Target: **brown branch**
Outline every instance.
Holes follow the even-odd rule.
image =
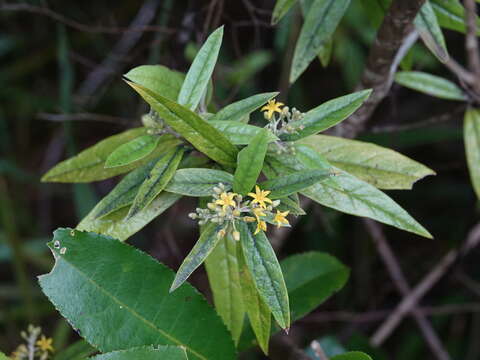
[[[477,26],[476,24],[477,12],[475,0],[464,0],[465,10],[466,24],[467,30],[465,44],[467,54],[467,58],[468,64],[470,71],[474,74],[476,79],[479,80],[480,78],[480,57],[477,36]],[[480,85],[476,82],[475,91],[476,89],[478,94]]]

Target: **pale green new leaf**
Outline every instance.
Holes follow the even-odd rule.
[[[462,89],[458,87],[455,83],[441,77],[426,73],[417,71],[400,71],[395,76],[395,82],[409,88],[432,96],[444,99],[466,101],[467,99]]]
[[[258,292],[261,298],[270,309],[275,319],[281,328],[288,329],[290,325],[290,315],[288,295],[282,272],[274,251],[263,231],[261,231],[254,236],[255,225],[239,221],[238,226],[240,233],[243,255],[248,269],[252,277]]]
[[[243,149],[238,153],[237,160],[237,167],[234,174],[233,191],[242,195],[246,195],[253,187],[256,183],[262,169],[265,156],[267,151],[268,143],[267,130],[261,129],[250,142],[248,146]]]
[[[136,347],[124,350],[119,350],[95,356],[89,359],[94,360],[162,360],[188,360],[187,354],[185,348],[178,346],[164,345],[166,346],[148,346]]]
[[[136,195],[125,220],[129,219],[137,214],[152,202],[158,194],[160,194],[173,177],[178,167],[183,156],[184,151],[183,147],[177,147],[164,154],[156,163],[145,180],[141,185]]]
[[[140,85],[126,81],[130,86],[141,95],[171,128],[180,134],[189,142],[201,152],[221,164],[227,166],[234,166],[237,153],[236,147],[221,133],[204,120],[197,114],[185,107],[167,99]]]
[[[233,103],[223,108],[212,117],[208,121],[241,121],[243,118],[251,113],[279,94],[278,92],[271,92],[269,93],[263,93],[251,96],[247,98]]]
[[[480,198],[480,110],[471,108],[466,111],[464,121],[464,139],[467,162],[471,181],[477,197]]]
[[[315,0],[310,7],[301,30],[295,49],[290,74],[290,83],[295,82],[299,76],[303,73],[310,63],[317,55],[324,44],[333,34],[350,3],[350,0]]]
[[[331,136],[323,135],[313,135],[298,141],[297,144],[301,144],[308,145],[327,159],[329,163],[381,189],[411,189],[413,184],[417,181],[429,175],[435,175],[434,171],[423,165],[393,150],[370,143]]]
[[[224,225],[222,225],[209,222],[202,230],[200,237],[190,252],[185,258],[177,272],[174,281],[173,281],[169,291],[172,292],[182,285],[193,272],[197,268],[198,268],[213,250],[222,238],[218,233]]]
[[[292,123],[292,126],[298,129],[295,133],[289,134],[281,134],[280,139],[287,141],[294,141],[313,134],[326,130],[344,120],[356,111],[370,95],[372,90],[370,88],[330,100],[307,112],[302,120]],[[300,129],[300,125],[305,128]]]
[[[143,158],[150,154],[157,146],[161,138],[157,135],[150,135],[146,134],[138,137],[120,146],[111,153],[108,157],[105,162],[105,167],[109,168],[127,165]]]
[[[256,136],[262,129],[261,127],[246,124],[242,122],[234,121],[211,121],[210,119],[209,123],[215,128],[223,134],[232,144],[237,145],[248,145],[254,136]],[[265,134],[269,143],[279,140],[278,137],[269,131]]]
[[[207,86],[213,72],[218,56],[223,36],[223,26],[214,31],[207,39],[198,52],[185,78],[177,100],[179,104],[183,105],[191,110],[195,110],[206,91]]]
[[[233,175],[224,171],[212,169],[194,168],[190,168],[186,169],[177,170],[171,181],[166,185],[165,190],[174,193],[188,196],[201,197],[211,196],[213,192],[213,188],[217,186],[220,183],[224,184],[226,190],[231,189],[233,182]]]
[[[463,33],[466,33],[465,14],[465,10],[461,3],[457,0],[429,0],[437,16],[440,25],[445,28]],[[477,17],[477,35],[480,35],[480,22]]]
[[[228,331],[214,310],[197,290],[187,284],[173,294],[169,294],[168,289],[175,275],[171,270],[137,249],[110,237],[67,229],[59,229],[54,234],[54,240],[48,244],[54,254],[56,264],[49,274],[40,276],[39,280],[42,290],[59,311],[84,338],[102,352],[107,352],[154,344],[159,345],[172,345],[185,347],[189,359],[214,360],[234,359],[235,355],[234,345]],[[205,341],[205,328],[214,341]]]
[[[358,351],[351,351],[353,352],[349,352],[331,357],[330,360],[372,360],[372,358],[368,355],[362,352]]]
[[[277,0],[272,14],[271,24],[273,25],[277,24],[290,9],[297,1],[298,0]]]

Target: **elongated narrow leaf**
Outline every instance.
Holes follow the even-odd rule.
[[[298,0],[277,0],[273,11],[272,16],[271,22],[273,26],[274,25],[277,24],[296,2]]]
[[[119,350],[92,357],[91,360],[160,360],[188,360],[185,348],[178,346],[147,346],[131,348],[126,350]]]
[[[223,238],[217,235],[223,225],[212,223],[210,223],[204,227],[200,237],[191,251],[184,260],[177,272],[174,280],[170,288],[170,292],[172,292],[182,285],[193,272],[197,268],[198,268],[213,250],[218,243]]]
[[[158,194],[162,192],[166,185],[170,182],[176,171],[183,156],[184,151],[183,147],[177,147],[166,153],[159,159],[151,170],[148,176],[140,187],[131,207],[127,215],[126,220],[136,215],[153,201]]]
[[[39,277],[41,288],[58,310],[85,339],[103,352],[107,352],[148,345],[171,345],[184,346],[190,359],[214,360],[234,359],[234,345],[226,328],[219,317],[206,301],[194,288],[187,284],[173,294],[169,294],[168,290],[174,275],[172,271],[146,254],[113,238],[96,234],[68,229],[58,229],[54,234],[54,240],[48,244],[54,254],[56,263],[50,273]],[[205,328],[214,341],[205,341]]]
[[[143,158],[150,154],[157,146],[159,142],[160,138],[158,135],[143,135],[139,137],[132,140],[127,143],[123,144],[113,151],[105,161],[105,167],[108,168],[122,166],[127,165]]]
[[[233,188],[234,192],[245,195],[251,190],[256,183],[259,175],[263,166],[263,162],[266,154],[268,143],[267,130],[263,129],[262,128],[252,140],[249,145],[240,151],[237,158],[237,167],[234,176]]]
[[[466,32],[465,15],[465,10],[461,3],[457,0],[429,0],[437,16],[439,24],[443,27],[452,30],[464,33]],[[480,27],[479,29],[480,22],[477,17],[477,35],[480,35]]]
[[[300,191],[307,188],[312,185],[324,180],[333,175],[329,170],[317,169],[315,170],[305,170],[296,172],[265,181],[260,184],[261,188],[271,191],[269,197],[273,199],[282,198]]]
[[[292,64],[290,75],[290,83],[295,82],[300,75],[304,72],[312,60],[316,57],[324,43],[332,36],[345,12],[350,4],[350,0],[315,0],[310,7],[301,30],[295,49]]]
[[[464,123],[464,138],[465,148],[470,178],[477,197],[480,198],[480,109],[468,109],[465,114]]]
[[[344,120],[356,111],[369,96],[372,90],[368,89],[330,100],[311,110],[306,113],[303,119],[294,123],[294,126],[299,129],[297,132],[290,134],[284,134],[280,136],[282,140],[293,141],[325,130],[335,125]],[[304,126],[303,130],[298,127]]]
[[[310,146],[323,156],[333,165],[381,189],[411,189],[413,184],[417,181],[429,175],[435,175],[434,171],[419,163],[395,151],[370,143],[331,136],[321,135],[315,135],[299,140],[298,143]]]
[[[318,57],[322,66],[325,68],[329,65],[331,59],[333,47],[333,41],[331,37],[329,40],[328,38],[320,48],[318,53]]]
[[[128,207],[121,208],[101,218],[95,218],[95,207],[77,226],[78,230],[92,231],[97,233],[111,236],[123,241],[127,239],[132,235],[136,233],[175,203],[182,196],[175,194],[163,192],[141,212],[127,220],[125,218],[128,212]]]
[[[165,190],[173,193],[197,197],[211,196],[213,192],[213,188],[220,183],[224,184],[226,189],[227,190],[231,189],[233,182],[233,175],[224,171],[211,169],[193,168],[183,169],[177,170],[171,181],[169,183],[165,188]]]
[[[262,129],[261,127],[246,124],[241,122],[235,121],[211,121],[210,119],[209,123],[215,128],[223,134],[232,144],[239,145],[245,145],[249,144],[253,137],[257,135]],[[279,140],[274,134],[269,131],[267,131],[265,135],[269,143]]]
[[[269,93],[263,93],[251,96],[245,99],[238,101],[226,106],[218,112],[209,120],[212,121],[241,121],[243,118],[259,108],[267,102],[279,94],[278,92],[271,92]]]
[[[167,67],[160,65],[142,65],[132,69],[127,73],[124,76],[130,80],[147,88],[173,101],[176,101],[184,80],[185,76],[183,73],[168,69]]]
[[[463,91],[454,83],[446,79],[437,76],[422,72],[414,71],[404,71],[396,73],[395,77],[395,82],[409,88],[432,96],[444,99],[464,101],[467,99]]]
[[[212,291],[216,311],[217,311],[232,334],[233,341],[237,344],[243,328],[245,312],[245,308],[240,280],[240,270],[238,253],[240,243],[232,238],[231,234],[227,234],[227,236],[220,241],[204,262],[207,271],[210,287]]]
[[[370,356],[365,353],[358,351],[351,351],[353,352],[349,352],[342,354],[337,355],[330,358],[332,360],[373,360]]]
[[[191,110],[195,110],[205,92],[217,60],[223,36],[223,26],[213,32],[207,39],[198,52],[186,76],[178,97],[178,103],[185,106]]]
[[[181,105],[167,99],[140,85],[126,81],[130,86],[139,93],[162,118],[171,127],[200,151],[220,164],[228,166],[234,166],[237,153],[236,147],[217,130],[200,117],[200,116]]]
[[[292,194],[290,195],[282,198],[280,204],[277,208],[278,210],[283,211],[289,211],[290,214],[298,216],[300,215],[304,215],[307,213],[301,208],[299,200],[298,195],[299,194]]]
[[[255,227],[252,223],[248,225],[243,222],[239,222],[238,227],[240,232],[242,248],[246,264],[261,298],[270,309],[275,319],[281,328],[288,329],[290,325],[290,315],[288,295],[281,269],[275,254],[263,230],[254,236]]]
[[[429,49],[440,61],[445,63],[449,58],[448,52],[443,34],[434,11],[429,1],[427,0],[420,10],[414,21],[415,26],[424,43]]]

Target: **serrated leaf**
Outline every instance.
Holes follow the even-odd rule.
[[[310,7],[301,30],[295,49],[290,74],[290,83],[295,82],[300,75],[304,72],[312,60],[316,57],[324,43],[332,36],[350,3],[350,0],[315,0]]]
[[[277,24],[296,2],[298,0],[277,0],[272,14],[271,24],[273,25]]]
[[[147,88],[173,101],[176,101],[185,78],[185,74],[170,69],[161,65],[142,65],[132,69],[127,73],[124,76],[130,80]]]
[[[177,170],[171,181],[166,185],[165,190],[173,193],[197,197],[211,196],[213,192],[213,188],[220,183],[224,184],[226,190],[230,190],[233,183],[233,175],[224,171],[211,169],[195,168],[191,168],[187,169],[183,169]]]
[[[195,110],[205,92],[217,60],[223,36],[223,26],[214,31],[207,39],[198,52],[186,76],[179,94],[178,97],[178,103],[185,106],[191,110]]]
[[[237,145],[247,145],[255,135],[256,136],[262,129],[261,127],[246,124],[241,122],[233,121],[213,121],[209,120],[210,124],[224,135],[232,144]],[[278,137],[269,131],[267,131],[266,136],[269,143],[279,140]]]
[[[217,235],[224,225],[220,225],[214,223],[210,223],[203,228],[200,237],[190,252],[184,260],[178,270],[169,291],[172,292],[182,285],[193,272],[197,268],[198,268],[213,250],[218,243],[223,238]]]
[[[188,360],[187,354],[185,348],[178,346],[150,346],[136,347],[124,350],[119,350],[95,356],[89,359],[94,360],[162,360]]]
[[[299,140],[296,144],[301,144],[308,145],[327,159],[329,163],[381,189],[411,189],[413,184],[417,181],[429,175],[435,175],[434,171],[419,163],[393,150],[370,143],[331,136],[323,135],[315,135]]]
[[[422,40],[427,47],[440,61],[444,63],[448,61],[449,55],[443,34],[434,11],[429,1],[427,0],[421,8],[414,21],[414,24]]]
[[[287,141],[294,141],[310,135],[312,135],[325,130],[333,126],[346,119],[358,109],[369,96],[372,90],[370,88],[330,100],[307,112],[302,120],[296,121],[293,125],[298,129],[297,132],[290,134],[281,134],[280,139]],[[304,126],[303,130],[299,129],[300,126]]]
[[[238,101],[226,106],[214,115],[209,121],[241,121],[243,118],[259,108],[267,102],[279,94],[278,92],[272,92],[268,93],[263,93],[251,96],[245,99]]]
[[[237,160],[237,167],[234,174],[233,191],[242,195],[246,195],[253,187],[256,183],[262,169],[265,156],[267,151],[268,143],[267,130],[263,129],[255,134],[255,136],[251,141],[248,146],[243,149],[238,153]]]
[[[239,260],[237,254],[239,247],[239,242],[233,239],[231,235],[227,233],[227,237],[222,238],[204,262],[213,296],[216,311],[219,313],[227,327],[231,331],[233,340],[237,344],[242,331],[245,313],[245,309],[240,281],[240,273]]]
[[[406,87],[432,96],[444,99],[466,101],[467,99],[462,89],[460,88],[454,83],[446,79],[426,73],[417,71],[400,71],[395,76],[395,82]]]
[[[56,262],[50,274],[39,276],[41,288],[55,306],[74,328],[79,329],[82,336],[101,351],[106,352],[153,344],[183,346],[191,359],[214,360],[234,359],[235,354],[234,345],[227,330],[216,313],[196,290],[187,284],[171,295],[167,292],[174,275],[172,271],[146,254],[111,237],[68,229],[58,229],[54,234],[54,241],[59,242],[60,248],[49,243]],[[209,336],[216,341],[204,341],[205,328],[209,330]],[[131,335],[135,328],[135,336]]]
[[[257,290],[261,298],[270,309],[273,316],[281,328],[288,329],[290,325],[290,315],[288,295],[281,269],[275,254],[263,230],[254,236],[255,225],[243,222],[239,222],[238,225],[245,262],[255,284]]]
[[[182,196],[175,194],[163,192],[156,198],[141,212],[127,220],[125,218],[128,212],[128,207],[121,208],[101,218],[94,218],[94,212],[95,208],[75,227],[80,230],[90,231],[105,235],[111,236],[123,241],[140,230],[175,203]]]
[[[236,147],[222,134],[199,116],[185,107],[167,99],[140,85],[126,81],[130,86],[141,95],[144,99],[162,118],[171,128],[180,134],[189,142],[200,151],[212,159],[223,165],[230,166],[234,166],[237,153]]]
[[[353,352],[348,352],[343,354],[337,355],[331,358],[331,360],[372,360],[372,358],[368,355],[362,352],[356,351],[351,351]]]
[[[445,28],[463,33],[466,33],[465,14],[465,10],[461,3],[457,0],[429,0],[437,16],[438,21],[441,26]],[[480,22],[477,17],[477,35],[480,35]]]
[[[152,202],[158,194],[160,194],[173,177],[178,167],[183,156],[184,151],[183,147],[177,147],[164,154],[156,163],[149,173],[147,177],[140,187],[135,197],[127,215],[126,220],[136,215]]]
[[[475,192],[478,198],[480,198],[480,109],[469,108],[465,113],[464,122],[464,139],[467,162],[471,181]]]
[[[109,168],[127,165],[143,158],[150,154],[157,146],[159,142],[160,138],[158,135],[150,135],[146,134],[138,137],[126,143],[121,145],[112,152],[108,157],[105,162],[105,167]]]

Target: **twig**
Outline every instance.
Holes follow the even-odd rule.
[[[313,340],[310,345],[311,348],[314,352],[317,357],[321,360],[329,360],[328,356],[326,354],[318,341],[314,340]]]
[[[477,80],[474,85],[476,92],[479,93],[480,88],[480,84],[478,84],[478,80],[480,80],[480,57],[478,45],[477,35],[477,26],[476,24],[477,12],[475,0],[464,0],[465,10],[466,24],[467,30],[465,44],[467,54],[467,58],[469,69],[475,76],[476,80]]]
[[[130,124],[134,123],[135,119],[124,118],[99,114],[91,113],[60,114],[44,113],[39,113],[36,117],[42,120],[57,122],[74,121],[90,121],[112,123],[122,125]]]
[[[480,297],[480,283],[477,282],[470,277],[466,274],[462,272],[458,272],[455,277],[461,283],[469,290],[475,294],[476,295]]]

